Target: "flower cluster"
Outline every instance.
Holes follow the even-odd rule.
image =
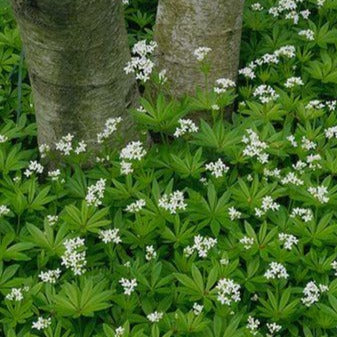
[[[224,174],[228,172],[229,168],[226,164],[224,164],[222,160],[220,158],[215,162],[213,162],[206,164],[205,169],[206,167],[206,170],[210,171],[212,175],[216,177],[216,178],[223,177]]]
[[[259,208],[255,208],[255,213],[257,217],[260,217],[266,214],[269,210],[273,211],[277,211],[280,207],[280,205],[273,200],[271,196],[265,196],[264,198],[263,196],[261,207]]]
[[[86,201],[89,205],[93,205],[97,207],[101,205],[102,203],[102,198],[103,200],[106,185],[106,181],[105,179],[101,179],[97,181],[96,184],[89,186],[86,197]]]
[[[134,213],[138,213],[141,210],[146,206],[146,203],[144,199],[140,199],[128,205],[125,210],[128,212]]]
[[[212,50],[211,48],[205,47],[200,47],[196,49],[195,49],[193,53],[196,58],[199,62],[203,61],[206,57]]]
[[[217,239],[203,237],[200,235],[198,235],[194,237],[194,242],[193,246],[187,246],[184,251],[185,255],[188,256],[192,255],[196,250],[197,252],[199,257],[203,258],[207,257],[207,254],[209,250],[213,248],[216,244],[217,243]]]
[[[33,322],[32,324],[32,328],[39,330],[43,330],[48,328],[51,324],[51,318],[48,318],[38,317],[37,321]]]
[[[303,86],[304,84],[301,78],[299,77],[290,77],[290,79],[289,77],[284,85],[287,88],[292,88],[296,86]]]
[[[220,280],[219,280],[216,286],[217,294],[217,300],[222,304],[231,305],[232,302],[238,302],[241,300],[240,291],[240,285],[235,283],[233,280],[225,278],[224,278]]]
[[[271,101],[275,101],[279,96],[271,86],[267,85],[259,85],[255,90],[253,94],[254,97],[258,97],[262,104],[263,103],[264,104],[269,102]]]
[[[132,50],[132,54],[134,55],[124,68],[125,74],[136,73],[136,78],[144,82],[148,81],[152,72],[154,67],[154,62],[149,58],[154,51],[157,46],[156,42],[152,41],[148,44],[146,40],[143,40],[138,42],[133,46]]]
[[[43,172],[44,168],[41,164],[36,161],[30,161],[28,168],[25,170],[24,174],[26,177],[30,177],[30,176],[35,173],[40,174],[44,173]]]
[[[282,264],[275,262],[271,262],[268,269],[265,273],[264,276],[268,279],[283,279],[281,278],[287,279],[289,276],[286,269]]]
[[[0,217],[4,215],[6,215],[10,213],[10,209],[5,205],[0,205]]]
[[[245,77],[251,79],[255,79],[256,75],[254,71],[258,66],[261,66],[265,64],[278,64],[280,61],[280,57],[292,58],[295,57],[295,47],[291,45],[286,45],[275,51],[274,53],[270,54],[269,53],[265,54],[260,58],[253,61],[247,66],[246,67],[239,70],[239,74],[243,75]]]
[[[184,196],[183,192],[179,191],[176,191],[168,195],[164,194],[159,200],[158,205],[168,211],[172,214],[176,214],[178,209],[179,210],[185,210],[187,206],[185,202]]]
[[[193,133],[198,132],[198,128],[194,122],[190,119],[179,119],[179,127],[177,127],[174,133],[174,137],[178,138],[188,133]]]
[[[40,278],[42,282],[47,283],[55,284],[57,280],[60,276],[61,274],[61,270],[58,268],[54,270],[49,270],[45,272],[41,272],[39,275],[39,279]]]
[[[233,81],[229,79],[225,78],[221,78],[216,80],[216,86],[214,87],[214,91],[219,94],[224,93],[229,89],[231,88],[235,88],[236,87],[236,83]]]
[[[97,142],[99,143],[103,143],[103,141],[109,138],[117,129],[118,125],[122,122],[122,118],[120,117],[116,117],[118,118],[109,118],[106,122],[104,128],[102,132],[97,134]]]
[[[122,286],[124,289],[124,294],[130,296],[134,291],[138,284],[136,279],[132,279],[130,280],[123,278],[118,282],[122,285]]]
[[[317,284],[313,281],[309,281],[311,282],[308,282],[303,291],[302,303],[306,306],[309,307],[315,303],[319,301],[321,294],[327,291],[328,287],[324,285],[320,284],[317,287]]]
[[[242,141],[246,146],[243,152],[243,155],[246,156],[253,158],[253,157],[257,157],[258,161],[262,163],[263,164],[267,163],[268,161],[269,156],[265,151],[268,147],[266,143],[260,140],[258,134],[251,129],[246,130],[248,136],[243,136]]]
[[[113,242],[113,243],[118,244],[122,242],[122,241],[119,234],[119,229],[110,229],[106,230],[101,230],[99,233],[99,237],[105,244]]]
[[[290,234],[282,233],[280,233],[279,236],[279,240],[284,244],[284,248],[288,250],[291,250],[293,246],[294,244],[295,246],[298,242],[298,239],[294,236]]]
[[[87,262],[86,259],[86,251],[82,249],[86,248],[85,247],[84,240],[79,237],[75,237],[77,238],[65,240],[63,244],[65,248],[65,251],[61,258],[62,260],[61,264],[65,266],[66,268],[71,269],[74,275],[82,275],[85,271],[85,267]]]
[[[316,187],[310,187],[308,188],[308,192],[316,199],[321,203],[329,203],[328,190],[326,186],[318,186]]]
[[[290,215],[291,218],[300,217],[304,222],[308,222],[312,220],[313,220],[313,214],[311,210],[312,209],[299,208],[297,207],[293,209]]]

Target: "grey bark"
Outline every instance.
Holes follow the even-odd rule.
[[[102,130],[107,118],[120,116],[125,120],[123,124],[125,139],[131,138],[134,133],[131,117],[126,113],[126,108],[133,105],[137,99],[137,89],[135,80],[132,76],[126,75],[123,69],[130,56],[121,0],[11,0],[24,46],[35,106],[38,129],[38,140],[40,144],[48,144],[53,146],[55,142],[68,133],[74,134],[78,140],[85,140],[91,149],[96,147],[96,134]]]
[[[155,31],[155,39],[158,44],[156,63],[160,69],[167,69],[167,76],[170,81],[172,95],[178,97],[184,94],[194,94],[196,86],[204,87],[204,77],[200,74],[198,63],[192,53],[199,47],[208,47],[212,49],[209,58],[212,64],[212,70],[208,80],[211,85],[217,78],[227,78],[236,80],[238,71],[244,0],[159,0]]]

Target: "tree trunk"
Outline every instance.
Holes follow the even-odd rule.
[[[166,69],[171,89],[171,94],[178,98],[184,94],[194,94],[196,86],[204,87],[204,78],[199,69],[198,62],[192,53],[199,47],[208,47],[212,49],[208,56],[212,64],[212,68],[209,78],[209,82],[212,86],[217,78],[227,78],[236,80],[239,63],[239,58],[244,0],[159,0],[155,31],[155,39],[158,44],[156,61],[159,69]]]
[[[124,121],[123,126],[126,139],[131,137],[134,132],[131,117],[126,114],[126,108],[133,105],[137,99],[137,89],[135,79],[131,76],[126,75],[123,69],[130,56],[121,0],[11,0],[19,27],[24,46],[35,106],[38,129],[38,138],[39,144],[47,144],[53,146],[55,142],[68,133],[74,134],[78,140],[85,140],[91,149],[96,147],[97,133],[102,131],[106,120],[111,117],[121,116]]]

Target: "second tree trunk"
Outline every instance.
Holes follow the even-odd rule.
[[[239,62],[239,58],[242,22],[242,16],[244,0],[159,0],[155,33],[155,38],[158,44],[157,57],[157,68],[167,70],[167,76],[170,81],[171,93],[177,97],[187,94],[194,94],[196,86],[204,87],[204,77],[198,70],[198,63],[193,54],[194,50],[200,47],[208,47],[212,49],[208,57],[212,64],[212,69],[209,79],[210,86],[219,78],[236,79]]]

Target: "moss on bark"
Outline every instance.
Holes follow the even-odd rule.
[[[123,13],[123,7],[120,0],[11,0],[19,27],[25,50],[34,99],[38,129],[38,139],[40,144],[44,143],[52,145],[67,133],[72,133],[79,139],[85,140],[91,148],[95,148],[96,134],[101,131],[107,118],[111,117],[122,116],[124,120],[123,126],[126,141],[135,135],[131,118],[126,112],[126,108],[134,105],[138,95],[136,83],[134,78],[125,74],[123,69],[130,56]]]

